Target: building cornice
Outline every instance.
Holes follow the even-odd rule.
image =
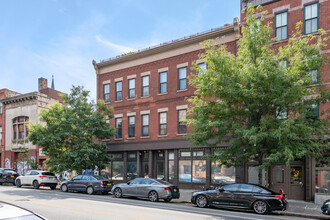
[[[114,58],[108,60],[102,61],[98,63],[94,60],[92,62],[97,75],[100,74],[100,69],[109,66],[126,62],[143,58],[164,52],[183,47],[193,44],[199,43],[209,39],[213,39],[224,36],[228,34],[236,33],[238,38],[239,30],[239,22],[238,18],[233,19],[235,24],[215,29],[201,34],[191,35],[193,36],[183,38],[178,40],[174,40],[170,42],[164,43],[158,46],[152,47],[132,53],[127,54],[118,56]]]
[[[4,99],[1,100],[2,103],[6,105],[7,104],[19,102],[27,100],[36,99],[39,94],[38,92],[32,92],[30,93],[19,95],[12,97]]]

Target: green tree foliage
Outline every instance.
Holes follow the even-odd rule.
[[[328,39],[321,29],[317,35],[302,35],[302,24],[298,23],[295,31],[286,45],[278,47],[276,40],[271,38],[272,29],[270,24],[263,25],[264,17],[256,20],[254,12],[263,8],[254,8],[250,6],[246,12],[246,25],[242,26],[241,35],[238,41],[238,50],[236,55],[227,52],[225,45],[216,45],[211,41],[205,42],[206,52],[201,56],[207,65],[207,70],[203,72],[197,68],[197,73],[190,81],[196,88],[195,96],[190,99],[192,106],[188,123],[193,127],[190,138],[194,144],[215,147],[221,143],[228,142],[228,148],[219,150],[216,155],[209,155],[212,159],[220,161],[222,165],[231,166],[240,166],[249,161],[254,160],[258,162],[259,168],[268,168],[275,164],[287,164],[297,158],[308,157],[321,157],[324,152],[330,149],[328,141],[329,113],[323,112],[318,119],[315,119],[315,106],[329,101],[329,91],[325,90],[319,73],[317,84],[313,83],[313,78],[310,72],[314,70],[318,70],[325,61],[320,52]]]
[[[16,159],[17,164],[22,164],[24,172],[27,169],[37,169],[38,167],[38,166],[35,160],[32,159],[29,155],[29,149],[25,147],[19,147],[19,152],[17,160]]]
[[[107,123],[106,119],[111,117],[112,113],[112,108],[107,108],[101,100],[96,105],[88,101],[89,91],[84,90],[81,86],[72,86],[70,95],[64,94],[62,97],[64,105],[57,103],[51,106],[50,110],[42,110],[40,114],[40,119],[41,123],[37,124],[31,124],[28,138],[32,143],[43,147],[43,152],[50,158],[46,160],[46,165],[54,172],[61,172],[67,170],[76,170],[80,172],[84,169],[93,169],[97,166],[100,169],[104,169],[111,159],[107,152],[107,145],[99,140],[108,139],[114,134],[114,128]]]

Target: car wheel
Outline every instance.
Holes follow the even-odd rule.
[[[196,205],[201,208],[205,208],[208,204],[208,202],[206,196],[202,195],[198,195],[196,199]]]
[[[61,191],[64,192],[68,192],[68,188],[66,184],[63,184],[61,187]]]
[[[149,192],[149,193],[148,197],[150,201],[155,202],[157,202],[159,198],[158,197],[158,193],[156,191],[153,191]]]
[[[116,188],[115,187],[114,194],[116,198],[121,198],[122,196],[122,190],[120,188]]]
[[[54,185],[50,186],[51,191],[52,190],[55,190],[56,189],[56,185]]]
[[[90,195],[94,194],[94,190],[92,186],[87,187],[87,190],[86,190],[89,195]]]
[[[165,202],[169,202],[173,199],[164,199]]]
[[[39,184],[37,180],[35,180],[34,179],[33,184],[34,189],[38,189],[39,188]]]
[[[21,187],[21,181],[20,180],[16,180],[16,187],[19,188]]]
[[[267,206],[266,202],[262,201],[258,200],[260,201],[256,201],[253,205],[253,209],[255,213],[256,212],[258,214],[266,214],[268,211],[268,204]]]

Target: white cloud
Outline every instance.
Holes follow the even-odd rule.
[[[131,48],[124,46],[116,44],[106,40],[101,39],[100,35],[96,35],[95,37],[97,41],[107,46],[120,52],[121,53],[125,53],[132,52],[136,51],[132,48]]]

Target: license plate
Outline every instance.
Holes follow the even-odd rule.
[[[110,186],[110,184],[108,184],[106,185]]]
[[[14,176],[11,176],[11,178],[14,178]]]

